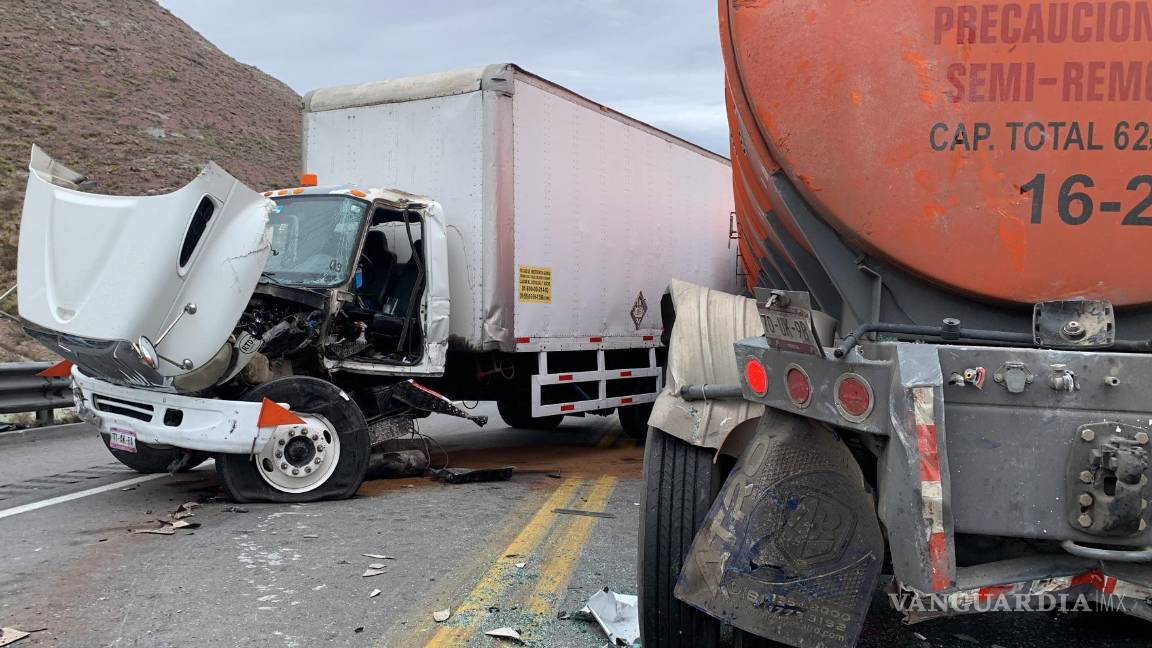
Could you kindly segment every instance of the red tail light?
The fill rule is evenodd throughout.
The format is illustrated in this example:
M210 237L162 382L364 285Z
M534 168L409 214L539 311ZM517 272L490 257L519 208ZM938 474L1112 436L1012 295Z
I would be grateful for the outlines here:
M754 358L748 360L745 366L745 378L751 390L757 394L762 396L766 394L769 386L767 373L763 364L758 360Z
M855 422L861 422L870 414L873 408L873 392L869 383L860 375L853 373L847 373L840 376L835 385L836 405L840 413L845 419Z
M793 366L788 369L785 378L786 386L789 398L794 405L801 408L807 407L810 400L812 391L809 377L803 369L797 366Z

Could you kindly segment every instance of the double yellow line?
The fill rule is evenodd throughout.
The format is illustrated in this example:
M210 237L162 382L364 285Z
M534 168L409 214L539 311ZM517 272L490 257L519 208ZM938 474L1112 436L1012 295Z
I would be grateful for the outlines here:
M501 602L503 597L516 595L507 591L518 562L528 562L548 537L556 538L545 547L548 552L538 571L538 576L526 604L528 611L543 615L551 615L569 581L597 519L593 517L575 516L567 520L567 525L557 529L559 516L552 509L569 507L583 492L583 500L578 509L602 513L616 485L616 477L605 476L594 480L571 478L563 480L558 487L541 505L513 540L497 557L494 563L453 611L453 618L439 629L424 648L445 648L463 645L477 631L487 612L487 608Z

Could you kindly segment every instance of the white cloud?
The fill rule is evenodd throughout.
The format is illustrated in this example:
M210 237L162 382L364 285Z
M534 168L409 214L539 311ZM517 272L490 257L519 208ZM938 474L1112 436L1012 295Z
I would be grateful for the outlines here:
M502 0L441 0L433 2L345 0L311 3L264 0L161 0L161 4L236 59L258 67L302 93L322 87L510 61L608 106L726 155L728 138L723 103L723 76L715 4L706 0Z

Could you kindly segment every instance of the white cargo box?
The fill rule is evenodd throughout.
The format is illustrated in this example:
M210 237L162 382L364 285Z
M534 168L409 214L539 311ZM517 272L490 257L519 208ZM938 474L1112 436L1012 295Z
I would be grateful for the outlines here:
M729 242L729 214L734 210L729 160L605 107L511 65L492 65L482 68L312 91L304 97L304 172L317 174L321 185L351 183L367 187L394 188L428 196L442 204L448 231L451 312L450 339L454 349L521 351L655 346L661 329L659 298L674 278L729 291L736 290L736 247Z

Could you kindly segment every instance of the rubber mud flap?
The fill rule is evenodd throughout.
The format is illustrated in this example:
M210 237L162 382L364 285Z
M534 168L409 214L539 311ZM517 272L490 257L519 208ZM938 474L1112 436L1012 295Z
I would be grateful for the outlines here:
M794 646L830 648L854 646L860 632L884 559L884 543L872 500L855 459L832 430L800 418L768 410L761 421L759 430L725 483L694 540L674 593L679 599L746 632Z

